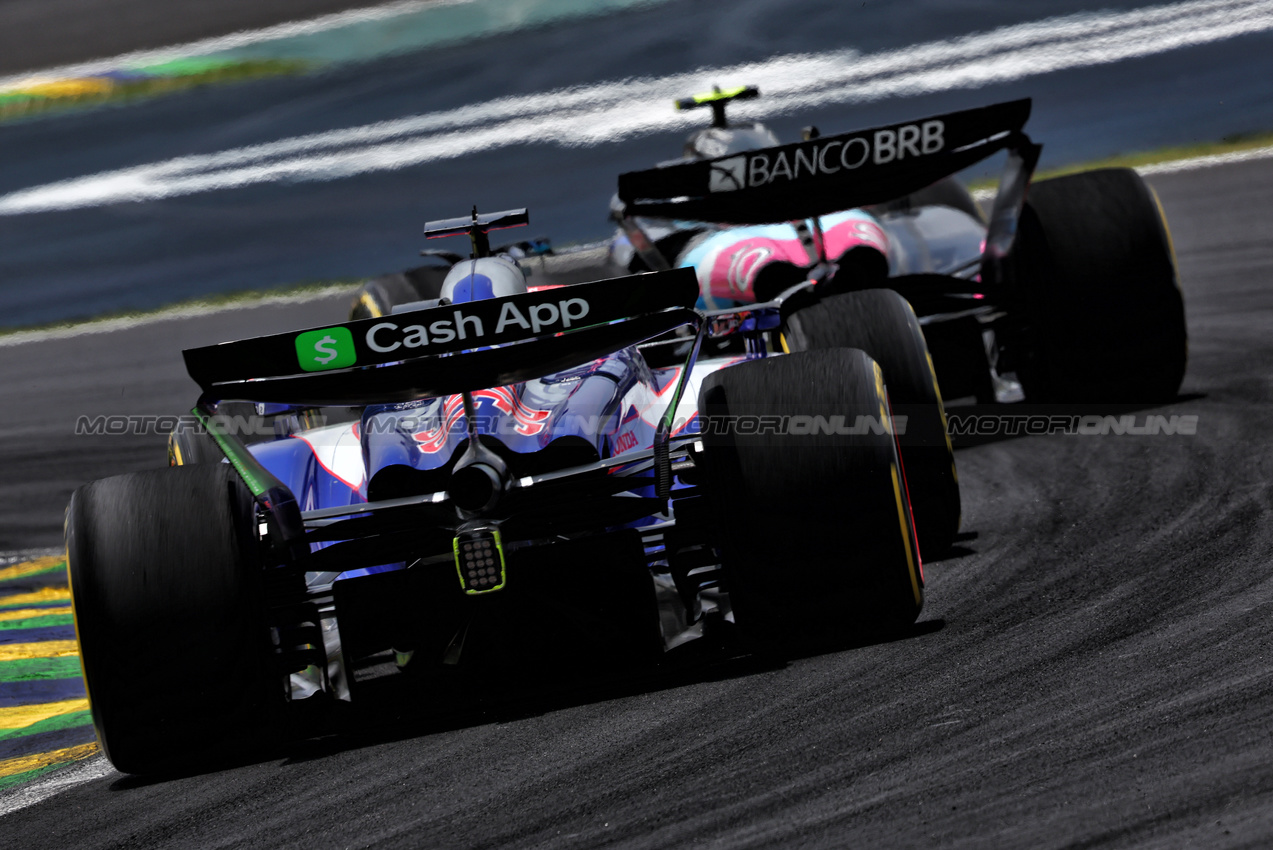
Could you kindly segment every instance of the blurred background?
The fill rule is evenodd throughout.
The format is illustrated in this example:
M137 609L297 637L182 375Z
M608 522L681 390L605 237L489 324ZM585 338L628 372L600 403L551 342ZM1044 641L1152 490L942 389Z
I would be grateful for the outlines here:
M563 246L607 238L606 209L619 173L677 156L684 136L707 116L673 111L672 99L712 87L756 84L763 98L733 107L734 118L764 121L786 141L810 123L837 132L1020 97L1035 99L1028 132L1045 146L1041 170L1139 152L1168 157L1268 145L1262 135L1273 128L1273 91L1265 82L1273 43L1273 3L1256 0L1188 0L1184 2L833 2L814 0L416 0L366 8L338 0L195 3L190 0L0 0L0 330L152 308L185 299L362 278L418 263L423 222L479 209L531 208L532 232ZM993 162L969 179L994 175Z

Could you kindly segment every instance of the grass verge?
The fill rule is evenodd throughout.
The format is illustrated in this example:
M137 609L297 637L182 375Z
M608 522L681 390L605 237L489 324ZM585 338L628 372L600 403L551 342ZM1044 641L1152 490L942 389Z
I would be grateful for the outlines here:
M183 59L137 70L47 82L7 91L0 91L0 122L15 120L107 103L126 103L163 94L209 85L304 73L312 69L313 63L296 60L231 60Z
M1120 167L1137 168L1210 156L1244 152L1273 146L1273 132L1238 134L1227 136L1218 141L1168 147L1147 151L1130 152L1081 163L1074 163L1038 171L1034 175L1034 180L1046 179L1095 169ZM977 179L967 185L972 192L993 189L999 184L997 178Z

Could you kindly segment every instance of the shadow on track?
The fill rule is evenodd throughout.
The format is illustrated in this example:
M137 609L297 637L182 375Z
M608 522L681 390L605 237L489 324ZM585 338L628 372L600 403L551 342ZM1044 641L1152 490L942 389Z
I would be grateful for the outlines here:
M923 556L923 564L928 565L960 559L977 554L977 550L961 544L962 543L970 543L978 538L979 533L975 531L965 531L957 534L954 539L955 544L939 555L933 557Z
M745 652L729 637L700 648L681 647L663 668L629 675L590 679L557 675L546 678L526 692L513 696L498 694L492 684L458 680L447 704L429 703L423 684L404 676L359 707L337 702L322 707L306 725L282 731L287 738L246 753L227 753L221 759L182 771L146 776L125 775L110 784L111 792L124 792L280 760L285 768L320 761L338 754L492 724L514 722L571 708L716 682L724 682L780 670L800 660L926 637L944 629L944 619L921 621L904 630L887 633L812 639L788 644L780 652L771 650Z

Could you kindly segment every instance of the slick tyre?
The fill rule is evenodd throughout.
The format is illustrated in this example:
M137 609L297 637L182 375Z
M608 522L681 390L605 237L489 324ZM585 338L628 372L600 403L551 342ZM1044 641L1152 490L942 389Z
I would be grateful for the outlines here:
M224 455L208 432L180 426L168 435L168 461L170 467L187 465L221 463L224 459Z
M1131 169L1104 169L1041 181L1031 186L1014 247L1013 284L1025 325L1018 374L1030 402L1158 403L1174 399L1184 376L1187 358L1187 336L1183 303L1171 241L1164 216L1153 190Z
M961 498L953 451L948 435L942 398L921 327L907 300L892 290L874 289L830 297L790 315L782 332L785 345L791 352L845 348L862 349L881 366L895 416L905 416L905 427L899 438L921 552L930 559L949 549L959 529L961 518Z
M749 361L718 371L705 380L698 404L703 423L705 483L714 508L716 534L736 624L752 643L768 646L826 640L904 628L915 621L923 605L923 579L895 440L887 430L854 426L888 418L883 373L863 351L842 349L813 351ZM832 428L754 429L743 424L775 417L822 417Z
M93 719L102 751L119 770L137 775L192 770L225 757L241 755L259 741L284 695L282 678L271 676L269 634L266 625L251 496L228 464L201 464L123 475L85 485L73 493L66 520L66 542L74 614Z
M386 275L365 281L359 289L352 302L350 316L351 320L382 317L391 314L395 306L416 301L436 299L440 297L441 287L449 268L438 266L422 266L400 273Z

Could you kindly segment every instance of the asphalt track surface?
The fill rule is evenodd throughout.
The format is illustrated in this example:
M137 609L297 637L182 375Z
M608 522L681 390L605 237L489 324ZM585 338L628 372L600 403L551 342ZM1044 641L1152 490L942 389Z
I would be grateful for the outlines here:
M438 726L411 726L298 748L280 758L201 776L148 783L111 774L0 819L0 845L39 842L50 847L261 846L652 847L656 846L1257 847L1273 836L1273 741L1267 732L1272 693L1273 454L1266 430L1273 417L1273 255L1267 243L1273 164L1258 161L1154 178L1175 233L1189 320L1191 360L1178 402L1136 414L1197 415L1195 436L1045 436L997 440L958 452L967 532L952 557L928 565L928 604L914 633L900 640L799 657L778 668L734 666L652 686L512 706ZM74 438L68 432L74 412L55 399L77 396L84 410L180 411L193 392L170 353L185 345L316 321L342 306L318 302L307 307L238 312L22 347L23 370L2 375L3 397L31 431L0 442L5 545L41 545L53 539L67 488L79 480L162 463L162 438Z

